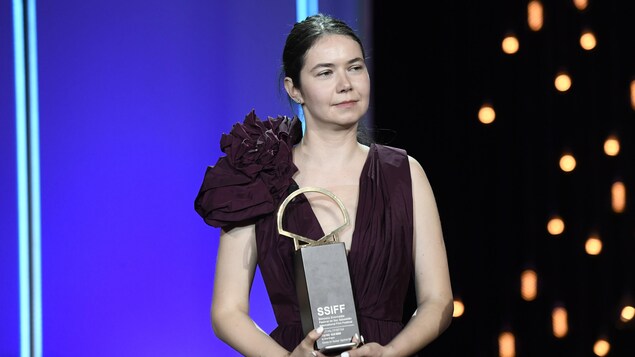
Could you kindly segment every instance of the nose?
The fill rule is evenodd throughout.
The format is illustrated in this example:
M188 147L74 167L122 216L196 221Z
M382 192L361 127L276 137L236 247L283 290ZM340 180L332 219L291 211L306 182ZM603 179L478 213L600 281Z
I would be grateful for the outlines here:
M343 93L351 90L352 86L351 82L348 77L347 74L343 74L340 78L337 89L338 91Z

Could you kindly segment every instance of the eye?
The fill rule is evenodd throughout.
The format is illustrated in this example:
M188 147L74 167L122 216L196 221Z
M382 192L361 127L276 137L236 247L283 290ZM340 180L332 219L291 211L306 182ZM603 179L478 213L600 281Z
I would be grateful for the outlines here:
M362 71L364 68L364 66L362 65L355 65L350 67L350 70L355 72L358 71Z
M330 70L323 70L325 71L318 72L316 76L319 77L324 77L329 75L333 72Z

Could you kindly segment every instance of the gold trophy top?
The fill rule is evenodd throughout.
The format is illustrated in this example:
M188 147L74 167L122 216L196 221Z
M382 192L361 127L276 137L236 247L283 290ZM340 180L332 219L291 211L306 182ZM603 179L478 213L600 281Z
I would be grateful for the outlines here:
M280 206L277 213L277 225L279 234L290 238L294 240L295 251L306 246L312 246L337 242L338 238L337 234L348 225L350 221L348 213L342 201L333 193L323 188L317 187L304 187L296 190L287 196ZM341 226L317 240L313 240L291 232L284 230L282 226L282 220L287 204L297 196L307 192L315 192L323 194L329 197L336 202L342 213L344 222ZM300 245L300 241L305 243Z

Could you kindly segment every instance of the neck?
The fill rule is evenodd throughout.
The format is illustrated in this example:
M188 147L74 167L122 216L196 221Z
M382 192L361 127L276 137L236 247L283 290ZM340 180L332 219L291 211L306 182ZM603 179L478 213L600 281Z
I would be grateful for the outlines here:
M293 150L293 160L299 171L296 174L294 178L299 186L315 186L327 188L333 191L343 187L357 186L359 182L359 176L368 154L368 147L358 143L356 140L351 140L325 143L323 142L317 143L309 138L302 140Z
M349 161L357 155L363 150L363 145L359 144L357 140L356 132L349 132L330 135L318 134L307 132L299 144L294 149L294 156L302 160L306 160L318 164L332 165L341 162L345 163Z

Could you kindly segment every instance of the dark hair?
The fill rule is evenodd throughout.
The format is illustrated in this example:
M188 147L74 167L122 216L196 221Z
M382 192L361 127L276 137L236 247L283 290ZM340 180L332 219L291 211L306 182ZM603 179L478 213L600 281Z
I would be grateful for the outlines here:
M365 58L364 47L360 39L352 28L344 22L325 14L319 13L308 17L304 20L296 23L291 30L286 39L282 57L282 72L280 78L282 84L285 77L290 77L293 81L294 86L301 88L300 76L300 72L305 62L305 57L307 52L315 43L319 39L325 35L343 35L349 37L354 40L359 44L362 51L363 58Z

